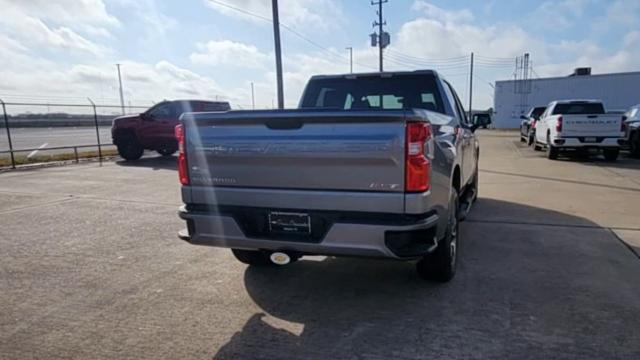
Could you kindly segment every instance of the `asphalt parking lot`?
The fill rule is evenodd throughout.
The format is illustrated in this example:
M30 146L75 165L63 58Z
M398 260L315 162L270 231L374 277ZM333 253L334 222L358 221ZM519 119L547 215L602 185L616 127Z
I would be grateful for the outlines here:
M120 162L75 165L0 173L0 352L2 358L74 358L83 359L200 358L229 359L252 358L462 359L489 358L536 359L639 359L640 351L640 161L622 157L617 163L583 159L550 160L520 144L516 132L481 132L480 197L468 220L461 225L461 255L457 277L450 284L438 285L419 280L411 263L367 259L311 258L280 269L251 269L236 261L228 250L192 246L177 239L176 232L185 225L177 216L180 197L174 158L145 158L131 165Z

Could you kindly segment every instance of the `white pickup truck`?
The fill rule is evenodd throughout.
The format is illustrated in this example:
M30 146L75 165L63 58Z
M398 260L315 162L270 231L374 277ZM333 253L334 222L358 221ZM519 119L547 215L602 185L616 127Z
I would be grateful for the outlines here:
M583 150L594 149L601 150L606 160L615 161L618 157L621 144L624 143L624 128L621 117L616 114L606 114L603 102L595 100L564 100L551 102L541 116L536 126L536 140L535 149L540 150L545 145L547 152L547 158L556 159L561 150Z

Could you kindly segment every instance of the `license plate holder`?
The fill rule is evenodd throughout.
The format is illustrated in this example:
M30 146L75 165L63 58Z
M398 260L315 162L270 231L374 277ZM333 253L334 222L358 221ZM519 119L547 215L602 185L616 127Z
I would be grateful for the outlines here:
M270 211L268 215L269 230L273 233L278 233L302 235L307 235L311 233L311 223L309 214L305 213L292 212Z
M597 142L597 138L595 137L585 137L584 140L585 143L593 143Z

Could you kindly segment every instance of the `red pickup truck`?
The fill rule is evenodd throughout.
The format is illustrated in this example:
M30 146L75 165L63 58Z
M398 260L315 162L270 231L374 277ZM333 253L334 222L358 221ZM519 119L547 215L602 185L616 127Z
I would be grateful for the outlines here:
M201 112L224 111L231 110L228 102L196 100L175 100L160 102L141 114L118 117L114 119L112 127L112 140L117 149L120 156L126 160L136 160L141 157L145 149L156 151L165 157L171 155L179 149L174 134L174 128L179 122L179 117L186 112Z

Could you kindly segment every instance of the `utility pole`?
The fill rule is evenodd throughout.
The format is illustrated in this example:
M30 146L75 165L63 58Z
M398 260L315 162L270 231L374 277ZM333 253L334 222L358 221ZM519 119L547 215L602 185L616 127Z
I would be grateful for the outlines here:
M469 120L471 120L472 114L472 104L473 84L473 80L474 60L474 54L472 51L470 61L470 77L469 82L470 80L469 89L469 110L468 108L469 114Z
M378 9L377 13L378 17L378 21L373 23L374 26L378 26L377 43L379 50L379 71L383 73L383 50L389 43L389 35L383 31L383 26L387 24L383 20L383 4L388 2L388 0L378 0L376 1L372 1L370 5L378 5Z
M277 91L278 109L284 109L283 87L282 66L281 55L280 32L279 28L278 1L276 0L272 0L272 9L273 23L274 33L275 51L276 65L277 87Z
M521 115L528 109L528 94L531 93L530 70L530 53L525 53L524 55L516 58L516 65L514 81L514 93L520 95L520 100L519 109Z
M255 83L251 82L251 94L252 106L252 110L255 110L255 103L254 88L254 84Z
M353 73L353 47L346 47L347 50L349 50L349 55L350 53L349 59L350 57L350 73Z
M123 88L122 83L120 67L122 65L118 63L116 64L117 68L119 84L119 91L121 106L122 113L124 116L125 112L125 109L123 93Z

